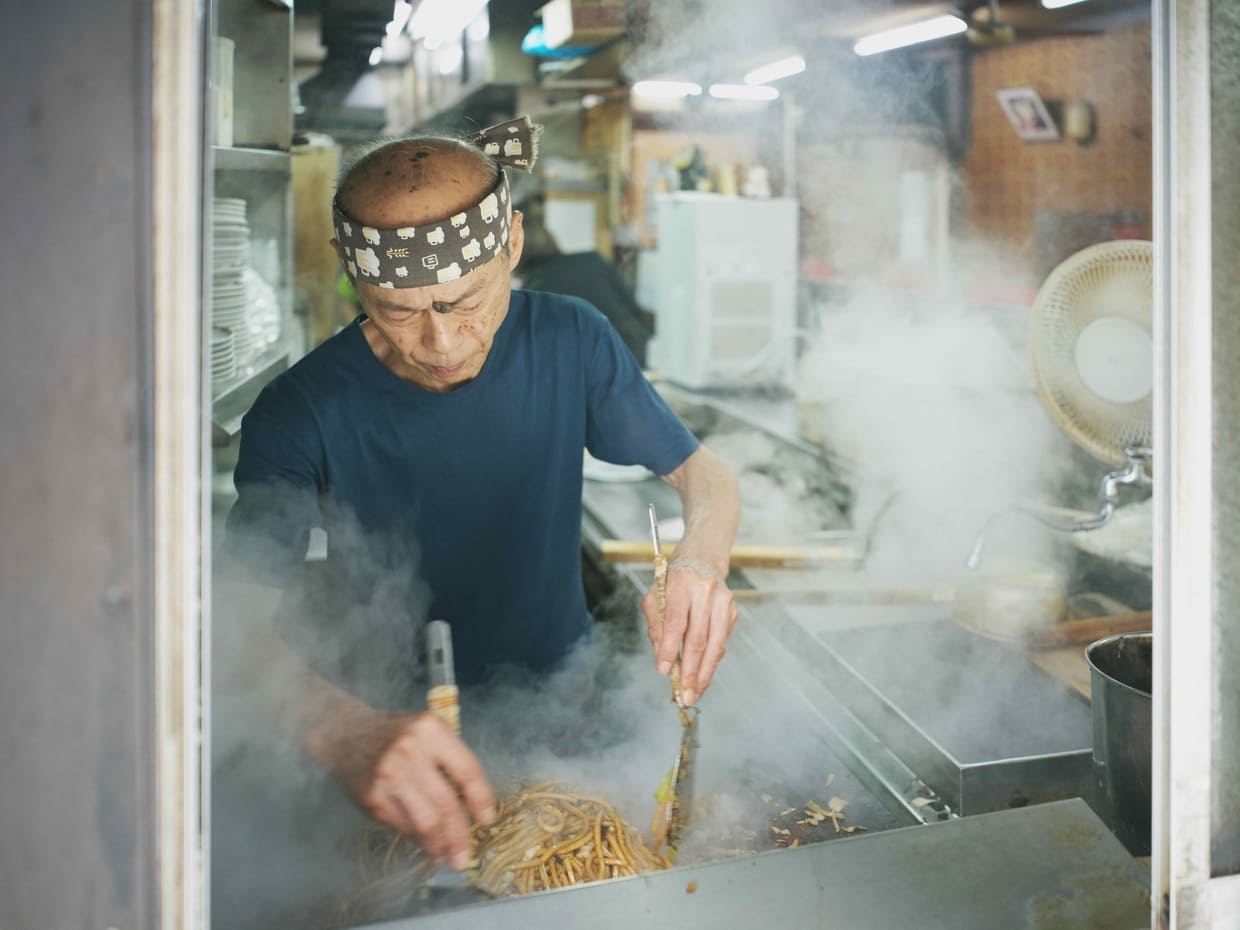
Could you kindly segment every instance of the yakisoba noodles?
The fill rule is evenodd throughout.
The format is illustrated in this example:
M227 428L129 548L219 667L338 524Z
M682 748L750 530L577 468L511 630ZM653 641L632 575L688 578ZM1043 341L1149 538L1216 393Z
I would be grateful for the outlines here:
M671 862L650 850L636 829L623 820L611 804L600 798L582 795L559 783L547 782L512 793L500 801L497 818L491 826L474 826L473 835L476 864L475 885L493 895L504 896L570 886L586 882L633 875L668 868Z
M496 820L489 826L476 825L471 832L474 859L469 878L476 887L494 896L510 896L669 868L670 860L651 851L636 829L624 821L612 805L601 798L581 794L568 786L551 781L515 791L499 800ZM408 894L434 871L413 839L386 831L371 831L367 836L360 866L363 884L352 903L363 911Z

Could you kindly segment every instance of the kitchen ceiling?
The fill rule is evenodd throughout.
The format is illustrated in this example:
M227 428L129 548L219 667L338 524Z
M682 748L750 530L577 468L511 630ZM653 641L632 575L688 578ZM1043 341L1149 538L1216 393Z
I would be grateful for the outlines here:
M632 80L691 70L706 79L733 80L721 72L767 61L782 48L809 53L818 47L844 47L863 34L950 11L981 25L969 35L981 47L1033 39L1058 30L1090 30L1104 28L1126 19L1149 15L1148 0L1094 0L1055 10L1044 9L1038 0L1007 0L996 5L999 22L1010 27L997 34L985 26L990 15L987 0L971 0L958 4L917 0L699 0L632 0L629 5L631 47L616 78ZM298 0L298 81L301 106L298 128L377 131L383 123L372 111L351 112L343 104L348 93L369 68L370 53L381 42L393 13L393 0ZM493 26L521 34L537 21L536 12L547 0L490 0L489 9Z

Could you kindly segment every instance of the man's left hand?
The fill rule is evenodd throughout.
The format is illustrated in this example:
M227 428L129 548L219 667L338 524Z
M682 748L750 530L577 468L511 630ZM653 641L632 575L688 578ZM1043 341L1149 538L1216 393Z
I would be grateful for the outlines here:
M693 706L710 685L717 667L726 653L726 642L737 621L738 611L724 578L711 564L693 559L676 558L669 565L667 579L666 617L660 622L657 593L653 585L643 599L642 606L659 673L667 676L678 655L681 659L681 682L685 703Z

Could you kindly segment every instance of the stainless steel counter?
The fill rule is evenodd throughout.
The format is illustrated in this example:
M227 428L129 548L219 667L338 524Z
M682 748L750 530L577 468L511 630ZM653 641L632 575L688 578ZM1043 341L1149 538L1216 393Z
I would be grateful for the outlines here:
M774 693L800 701L829 758L842 760L853 779L900 822L926 824L834 844L693 867L617 885L587 903L562 892L547 896L528 911L503 911L504 922L523 923L527 913L549 926L632 926L642 924L748 926L783 919L792 925L857 927L1140 927L1147 923L1144 874L1081 800L1057 801L1089 792L1089 705L1014 651L957 628L945 619L943 606L865 607L786 606L773 601L742 605L742 617L703 710L749 700L746 694ZM645 502L652 500L665 516L680 512L673 490L653 479L623 486L586 482L583 539L588 554L606 538L644 537ZM929 662L940 683L949 666L958 670L957 697L993 725L980 735L964 717L947 714L924 667ZM810 586L865 583L839 568L814 570ZM623 583L644 591L651 578L645 565L614 566ZM733 588L751 583L744 572L733 572ZM791 457L813 453L792 441ZM697 894L685 895L685 884L697 880ZM834 479L847 474L825 462ZM763 576L761 587L777 587Z
M801 847L478 905L382 925L389 930L476 930L483 927L535 927L544 930L629 930L636 927L715 928L811 927L868 930L949 928L953 930L1135 930L1149 925L1145 874L1083 802L1073 800L919 826L832 843Z

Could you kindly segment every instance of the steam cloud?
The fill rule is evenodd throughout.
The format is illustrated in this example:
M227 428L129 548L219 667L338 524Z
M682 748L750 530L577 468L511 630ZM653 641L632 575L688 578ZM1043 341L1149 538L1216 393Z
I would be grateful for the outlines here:
M877 576L916 582L951 582L958 574L986 521L1018 501L1054 502L1071 450L1048 416L1033 386L1029 365L996 324L993 313L971 308L962 298L943 292L923 307L912 304L907 298L874 288L858 291L847 304L824 308L821 331L802 360L799 392L805 423L832 448L856 464L861 476L853 522L864 529L890 495L896 495L878 521L867 568ZM995 526L994 542L1022 555L1047 557L1050 540L1032 520L1013 518Z
M935 295L918 303L879 286L863 265L847 301L815 307L817 333L803 355L799 386L805 423L859 469L852 523L864 530L893 491L897 498L878 523L867 570L879 580L938 583L955 579L987 518L1019 499L1056 500L1069 450L1034 393L1019 334L1022 326L972 308L962 295L967 268L958 263ZM297 692L251 649L253 625L266 622L259 605L219 599L215 606L213 739L217 926L248 927L321 923L316 914L348 895L354 874L353 839L368 821L274 722ZM555 778L604 795L640 830L650 822L655 788L670 766L680 733L664 679L656 676L634 597L625 620L597 625L595 643L580 648L559 673L539 679L514 671L462 695L464 735L500 791L510 781ZM698 777L698 794L715 798L696 830L698 838L733 835L758 814L769 819L772 804L749 786L781 784L804 800L823 797L831 764L827 750L803 734L803 708L791 690L771 687L755 706L735 697L750 669L729 656L703 703L703 746ZM373 555L361 602L326 609L329 591L309 584L284 604L286 618L312 602L332 623L306 633L301 644L309 661L377 706L420 711L424 688L418 663L428 595L407 567L417 561L352 531L340 531L330 545ZM695 35L698 58L721 70L735 50L779 43L769 10L748 0L647 3L644 43L628 62L630 78L652 77L682 57L681 36ZM847 115L854 87L837 63L824 58L796 85L801 127L829 125ZM997 545L1026 554L1045 554L1048 540L1031 523L1013 519L995 534ZM833 208L839 186L813 184L804 165L799 195L810 228ZM786 525L805 510L796 499L762 506ZM738 81L742 75L717 71L709 79ZM891 99L885 112L900 112L904 100ZM866 170L860 149L852 168ZM353 658L333 666L340 653Z

